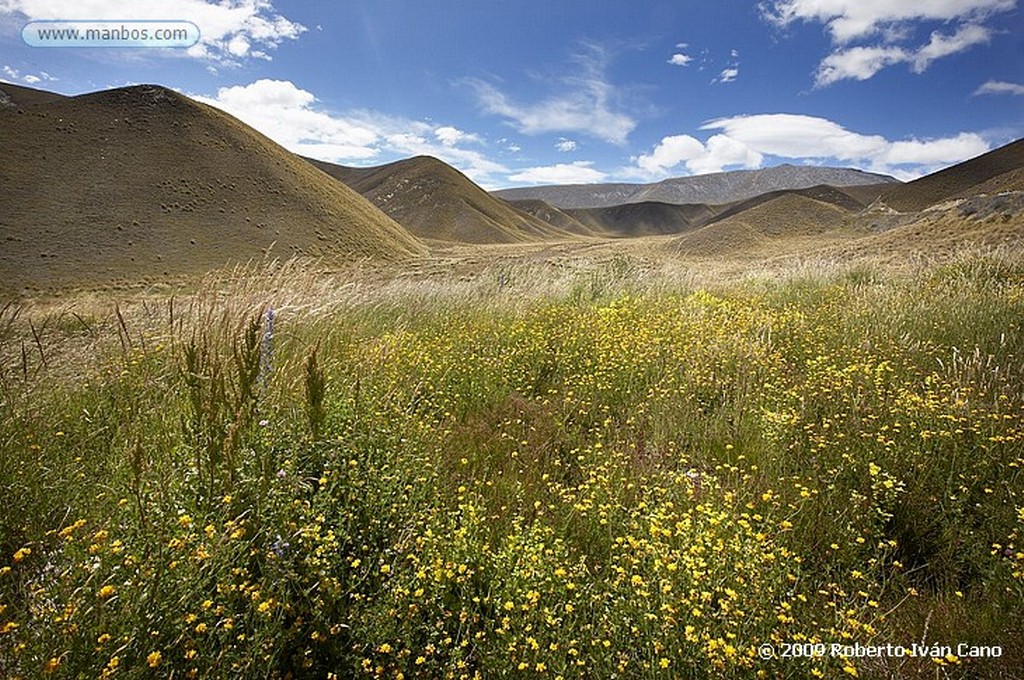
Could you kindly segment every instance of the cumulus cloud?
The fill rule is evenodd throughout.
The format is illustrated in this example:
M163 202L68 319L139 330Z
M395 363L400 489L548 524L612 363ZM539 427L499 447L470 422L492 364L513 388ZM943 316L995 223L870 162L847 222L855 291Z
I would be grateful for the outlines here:
M691 63L693 58L689 56L682 53L675 53L669 58L668 63L673 65L680 66L686 66Z
M998 95L1002 94L1019 95L1024 95L1024 84L1013 83L1002 81L990 80L977 88L973 93L975 96L982 95Z
M0 0L0 14L18 15L23 21L55 19L112 20L169 19L191 21L199 27L201 35L199 42L184 52L189 57L225 64L236 64L250 58L269 59L268 51L288 40L296 40L306 29L275 11L271 0L177 0L173 4L162 0ZM182 52L175 50L148 50L147 54L180 56Z
M13 82L20 82L29 85L35 85L41 82L54 81L59 79L42 70L37 74L26 73L24 74L8 65L4 65L0 70L6 78Z
M663 138L650 153L639 156L635 160L637 165L643 172L652 177L668 175L674 169L683 164L691 174L701 174L721 171L728 166L748 168L759 167L763 159L762 155L749 147L724 135L713 135L705 144L690 135L676 135Z
M400 155L430 155L441 158L483 182L490 174L507 172L507 168L490 160L477 150L461 148L458 144L464 142L480 142L479 137L450 126L438 126L425 122L390 116L371 111L353 111L340 115L324 110L318 103L314 94L298 87L290 81L263 79L247 85L219 88L215 96L189 95L194 98L230 113L293 152L323 160L335 162L367 161L387 152Z
M993 14L1014 9L1017 0L926 0L893 2L889 0L771 0L761 4L762 15L770 22L783 27L798 21L823 23L827 28L835 44L846 44L855 40L889 32L901 30L908 22L930 21L974 23Z
M585 45L584 49L572 56L576 66L574 74L560 78L557 94L537 102L525 103L515 101L492 84L476 79L464 81L474 89L480 106L486 113L502 116L519 132L531 135L555 132L575 132L589 135L614 144L624 144L628 136L636 126L636 120L620 109L618 89L609 82L605 74L608 58L604 50L595 45Z
M578 148L578 144L573 140L568 139L564 138L561 138L556 142L555 147L556 149L562 152L570 152L574 151Z
M707 123L700 128L715 133L705 143L686 134L663 138L650 153L635 158L638 171L649 177L662 177L684 168L691 173L715 172L728 168L758 168L767 156L809 163L838 163L909 179L984 153L992 147L976 133L961 133L951 137L924 140L912 139L891 141L880 135L866 135L849 130L829 119L793 114L762 114L718 119Z
M443 126L436 128L433 132L434 135L444 146L451 147L464 142L470 142L477 143L481 141L477 135L463 131L451 126Z
M508 177L513 182L529 184L570 184L597 183L602 181L607 177L606 173L597 170L592 167L593 163L589 161L577 161L569 164L559 164L526 168Z
M350 118L334 116L315 107L316 98L312 93L298 87L289 81L262 79L249 84L219 88L215 96L191 95L193 98L226 111L292 151L316 156L326 160L367 159L378 155L381 135L377 131Z
M924 0L917 2L890 2L883 0L772 0L761 4L762 14L770 23L784 27L796 22L814 22L824 24L830 33L834 48L820 63L815 75L815 84L821 88L843 80L867 80L885 68L896 64L908 63L914 73L923 73L935 60L957 54L977 45L989 42L993 31L984 24L993 14L1013 9L1017 0ZM912 40L917 25L926 21L939 22L956 27L952 32L933 31L924 44L905 44ZM852 45L866 40L873 40L872 44Z

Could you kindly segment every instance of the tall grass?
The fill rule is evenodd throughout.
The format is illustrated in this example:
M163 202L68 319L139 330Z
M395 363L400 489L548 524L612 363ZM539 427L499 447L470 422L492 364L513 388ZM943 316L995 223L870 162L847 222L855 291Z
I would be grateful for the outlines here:
M41 308L9 307L0 315L0 489L0 676L230 677L915 677L1011 677L1023 660L1024 494L1024 277L1016 260L996 254L899 273L858 265L805 263L723 284L689 271L621 260L573 265L555 276L542 265L502 266L466 281L437 285L397 275L371 285L306 273L294 263L205 283L184 297L155 296L109 308L85 301ZM759 658L761 645L791 643L1001 645L1002 658Z

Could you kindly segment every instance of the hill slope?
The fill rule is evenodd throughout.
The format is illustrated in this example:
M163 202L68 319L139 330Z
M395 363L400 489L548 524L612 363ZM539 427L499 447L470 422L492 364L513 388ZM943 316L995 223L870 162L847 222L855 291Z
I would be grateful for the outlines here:
M885 188L882 192L882 199L889 207L902 212L918 211L940 202L954 198L963 198L984 193L997 193L1001 191L1019 191L1024 189L1024 138L956 165L900 186Z
M169 276L198 272L261 256L319 255L398 258L425 251L416 239L356 193L318 172L304 161L227 114L159 86L136 86L72 97L42 98L0 83L14 105L0 107L0 277L6 287L33 288Z
M567 213L596 232L618 237L629 237L680 233L700 226L706 223L716 215L718 208L704 204L690 205L678 205L652 201L646 201L601 208L566 209Z
M708 225L674 239L668 246L670 251L682 254L702 256L743 256L769 253L774 254L797 245L807 245L828 233L837 231L847 225L854 213L847 208L797 192L781 192L712 222Z
M517 210L532 216L562 231L574 234L589 236L595 235L594 230L581 222L567 212L553 206L539 199L525 199L523 200L504 201Z
M436 158L420 156L376 167L354 168L308 159L313 165L342 182L368 199L409 231L422 238L454 242L484 244L572 238L569 234L490 195L457 170Z
M594 208L649 201L676 204L725 204L750 198L773 191L808 188L818 185L828 185L838 187L897 182L894 178L851 169L782 165L772 168L726 172L667 179L653 184L616 184L560 185L507 189L493 192L506 200L539 199L559 208Z

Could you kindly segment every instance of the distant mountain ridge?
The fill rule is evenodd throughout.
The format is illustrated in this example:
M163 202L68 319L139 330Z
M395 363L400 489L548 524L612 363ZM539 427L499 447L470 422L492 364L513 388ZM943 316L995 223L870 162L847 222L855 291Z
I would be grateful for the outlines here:
M838 187L891 184L901 184L890 176L846 168L782 165L758 170L744 170L666 179L658 182L645 184L611 183L537 186L498 190L492 193L506 200L540 199L557 208L603 208L630 203L655 202L674 204L724 204L747 199L773 191L803 189L821 185Z

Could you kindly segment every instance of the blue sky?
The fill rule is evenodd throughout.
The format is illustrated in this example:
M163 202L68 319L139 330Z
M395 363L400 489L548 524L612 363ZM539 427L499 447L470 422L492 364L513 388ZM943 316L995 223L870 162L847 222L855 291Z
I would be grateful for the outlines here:
M159 83L226 110L295 152L347 165L375 165L423 153L443 158L488 189L544 183L657 180L666 177L789 163L846 166L914 178L1024 136L1024 13L1017 0L670 0L0 0L0 80L73 94L136 83ZM22 42L21 31L29 20L170 19L191 21L201 28L201 42L188 49L33 48Z

